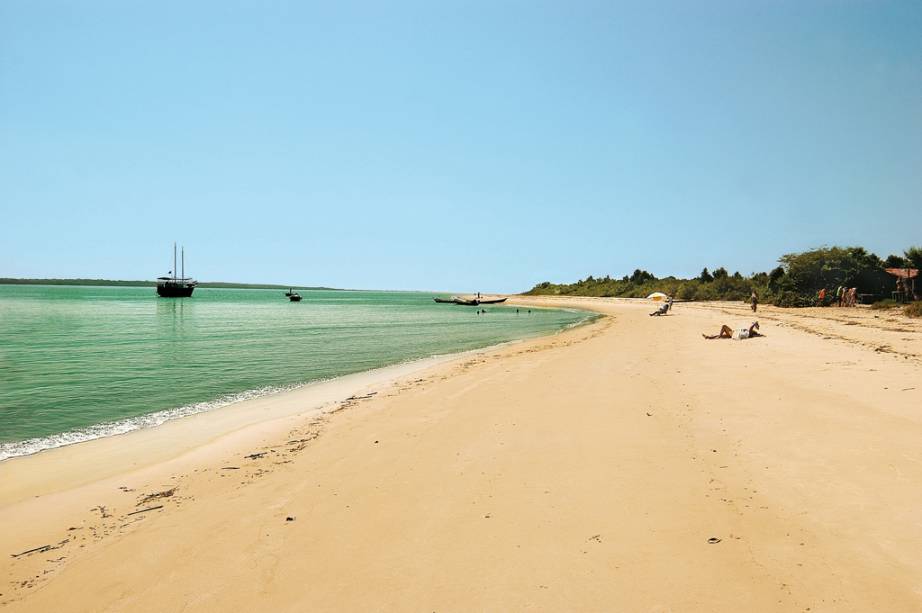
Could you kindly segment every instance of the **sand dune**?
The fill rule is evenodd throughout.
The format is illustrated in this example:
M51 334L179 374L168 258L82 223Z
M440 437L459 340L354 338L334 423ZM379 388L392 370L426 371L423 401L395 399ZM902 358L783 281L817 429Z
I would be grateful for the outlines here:
M347 402L333 403L323 414L288 409L270 422L246 423L171 453L171 429L145 435L134 462L105 466L106 448L123 458L139 436L129 435L3 463L0 551L11 555L46 545L50 548L2 560L0 600L9 611L366 611L370 610L487 611L531 610L632 611L909 611L922 609L922 327L913 321L862 309L764 310L758 314L765 339L704 341L700 333L747 322L752 316L743 304L678 305L668 318L647 318L651 306L612 299L515 299L523 304L586 307L607 315L591 325L407 373L393 384L377 383Z

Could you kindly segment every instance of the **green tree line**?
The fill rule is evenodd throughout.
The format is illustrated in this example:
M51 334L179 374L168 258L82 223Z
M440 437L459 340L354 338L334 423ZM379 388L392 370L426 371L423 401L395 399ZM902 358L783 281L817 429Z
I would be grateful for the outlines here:
M746 300L754 290L762 302L768 302L780 306L807 306L816 304L818 291L824 287L827 291L827 304L838 286L856 287L858 293L871 295L878 300L889 298L896 285L896 279L885 272L886 268L922 268L922 247L911 247L901 255L891 255L883 259L861 247L835 247L819 248L799 253L785 254L778 259L779 266L768 272L759 272L744 276L738 272L730 273L722 266L712 271L705 267L696 278L685 279L672 276L660 278L640 268L620 278L589 276L574 283L558 284L547 282L540 283L524 294L529 295L561 295L639 298L660 291L681 300L697 301L706 300ZM922 280L917 280L916 294L922 293Z

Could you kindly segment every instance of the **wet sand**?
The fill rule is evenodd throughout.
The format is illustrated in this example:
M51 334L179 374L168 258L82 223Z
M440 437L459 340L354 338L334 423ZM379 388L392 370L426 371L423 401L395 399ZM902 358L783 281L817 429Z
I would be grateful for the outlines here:
M651 305L612 300L514 299L523 304L571 305L605 313L595 324L404 373L395 382L377 381L346 401L331 399L321 412L289 397L285 410L264 420L248 421L227 432L218 426L221 411L195 417L199 438L179 437L168 426L0 464L0 552L13 555L48 544L48 548L16 557L4 555L0 570L0 601L9 611L365 611L370 610L899 611L922 610L922 328L922 323L865 309L762 310L758 316L765 339L704 341L724 323L735 327L753 319L746 306L729 304L677 305L670 317L650 318Z

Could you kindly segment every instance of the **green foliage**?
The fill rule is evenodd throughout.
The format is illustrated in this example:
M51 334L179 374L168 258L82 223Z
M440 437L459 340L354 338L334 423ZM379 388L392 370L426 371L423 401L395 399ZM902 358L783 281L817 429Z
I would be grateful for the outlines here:
M897 255L891 253L884 261L884 266L887 268L903 268L907 266L907 261L904 257Z
M860 293L886 295L893 288L893 280L884 270L884 262L877 256L861 247L833 247L816 249L801 253L786 254L779 259L785 271L784 276L779 279L778 286L782 293L792 292L805 299L814 297L819 289L826 288L827 294L834 293L839 286L856 287Z
M816 298L805 296L793 291L783 291L775 298L774 305L776 306L788 308L793 307L801 307L816 306Z
M876 310L887 310L895 308L900 305L895 300L887 298L889 299L880 300L875 302L870 305L870 308Z
M905 259L909 262L911 268L922 269L922 247L918 246L912 246L904 252Z
M642 298L654 292L662 292L682 300L747 300L754 289L761 295L767 295L768 291L764 281L768 277L763 274L763 282L757 283L740 275L731 276L725 273L720 279L713 279L709 282L703 282L698 279L678 279L674 277L657 278L649 272L638 269L631 275L616 280L609 277L598 279L591 276L571 284L555 284L548 282L541 282L525 294L530 295L563 295Z
M889 256L886 261L860 247L824 247L800 253L787 254L778 259L781 265L769 272L758 272L746 277L738 272L731 274L722 266L711 272L705 267L698 276L692 279L658 278L646 271L638 268L629 276L614 279L607 275L599 280L591 276L575 283L567 284L540 283L525 294L533 295L548 294L638 298L660 291L686 301L721 300L748 300L751 292L755 290L760 302L786 307L817 306L819 290L825 288L826 294L822 304L827 306L837 301L836 290L839 286L856 287L858 293L889 297L895 286L895 279L883 270L901 256ZM904 254L914 267L922 268L922 247L910 247Z

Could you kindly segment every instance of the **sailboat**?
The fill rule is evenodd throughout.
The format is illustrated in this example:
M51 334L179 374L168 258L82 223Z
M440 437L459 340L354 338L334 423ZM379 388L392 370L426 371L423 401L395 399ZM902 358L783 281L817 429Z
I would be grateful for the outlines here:
M182 268L179 278L176 274L177 252L176 244L174 241L174 250L173 267L168 276L157 277L156 293L161 297L166 297L170 298L181 297L191 297L191 296L198 282L190 278L184 277L184 246L182 249L181 264Z

